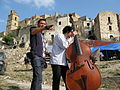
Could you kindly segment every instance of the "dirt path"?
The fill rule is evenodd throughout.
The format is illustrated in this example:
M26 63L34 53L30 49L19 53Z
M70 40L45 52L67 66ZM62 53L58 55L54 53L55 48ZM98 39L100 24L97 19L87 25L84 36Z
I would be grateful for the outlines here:
M29 82L18 81L12 80L8 80L7 78L6 82L18 85L20 87L24 88L24 90L27 89L25 90L30 90L30 87L31 83ZM42 85L43 90L52 90L52 86L48 85ZM60 85L60 90L66 90L65 87L61 86Z

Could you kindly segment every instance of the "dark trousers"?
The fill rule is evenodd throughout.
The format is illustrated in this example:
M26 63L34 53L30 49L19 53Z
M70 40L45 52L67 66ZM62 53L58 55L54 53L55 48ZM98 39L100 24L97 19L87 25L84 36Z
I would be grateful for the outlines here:
M60 80L61 75L62 77L66 87L66 90L68 90L67 86L66 85L66 71L70 68L68 66L56 65L50 65L52 66L53 78L52 86L52 90L59 90Z
M44 59L41 57L39 57L35 55L34 59L31 60L31 64L33 69L33 77L31 85L31 89L29 90L42 90L42 63L40 62Z

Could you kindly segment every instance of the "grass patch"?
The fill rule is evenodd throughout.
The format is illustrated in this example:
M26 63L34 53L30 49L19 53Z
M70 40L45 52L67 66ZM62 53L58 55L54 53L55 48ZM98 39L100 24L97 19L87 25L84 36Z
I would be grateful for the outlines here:
M7 90L22 90L17 86L8 86L9 89Z
M102 88L108 88L107 84L102 84Z
M120 74L120 70L116 69L117 70L111 70L107 73L114 75L115 76L119 76Z
M102 68L106 68L110 67L110 65L106 63L107 64L105 64L99 67Z
M0 90L21 90L17 85L10 83L8 83L4 80L0 80Z

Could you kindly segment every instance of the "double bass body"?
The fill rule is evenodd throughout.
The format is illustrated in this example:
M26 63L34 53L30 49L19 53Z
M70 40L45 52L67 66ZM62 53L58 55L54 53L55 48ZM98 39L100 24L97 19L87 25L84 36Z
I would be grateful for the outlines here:
M66 52L66 56L70 62L71 64L70 68L67 72L66 77L66 82L69 89L70 90L96 90L100 87L101 83L101 77L100 73L98 69L95 65L90 58L90 56L92 53L90 49L87 45L82 42L79 42L79 44L77 40L77 46L74 45L74 43L71 45L69 47ZM80 49L82 52L82 54L78 53L81 51L77 50ZM76 49L76 47L77 47L79 48ZM79 46L80 44L80 48Z

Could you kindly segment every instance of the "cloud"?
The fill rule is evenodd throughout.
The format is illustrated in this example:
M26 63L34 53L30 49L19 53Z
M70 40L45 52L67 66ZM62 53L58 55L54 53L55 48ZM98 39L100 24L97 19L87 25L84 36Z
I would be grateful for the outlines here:
M28 4L32 2L33 1L35 0L13 0L18 3L23 3Z
M11 9L11 6L13 2L15 2L19 4L25 4L36 7L36 8L41 9L39 8L44 7L48 9L49 10L53 10L55 5L55 0L3 0L5 3L4 7L8 9Z
M11 2L8 0L2 0L7 4L9 4Z
M53 0L33 0L36 6L39 8L43 6L44 7L53 7L55 3L55 1Z
M16 2L22 4L28 4L36 6L37 8L46 7L46 8L50 7L54 7L55 1L56 0L13 0Z

